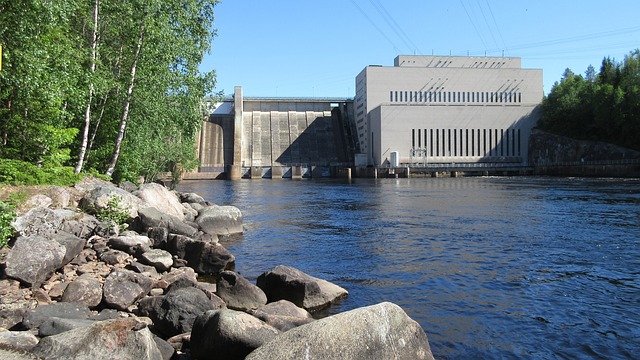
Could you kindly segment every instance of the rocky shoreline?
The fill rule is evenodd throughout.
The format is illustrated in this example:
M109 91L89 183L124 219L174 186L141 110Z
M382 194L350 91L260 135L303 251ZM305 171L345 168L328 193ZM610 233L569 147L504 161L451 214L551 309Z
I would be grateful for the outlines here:
M394 303L382 303L315 320L313 313L348 295L347 290L284 264L264 272L254 284L234 271L236 258L222 245L225 237L242 235L242 212L235 207L210 204L197 194L173 192L158 184L123 184L119 187L96 179L88 179L70 188L56 188L53 197L38 193L27 200L28 208L13 222L17 233L10 247L0 250L0 358L21 359L323 359L433 359L427 338L422 328ZM198 276L212 278L215 282L199 281Z

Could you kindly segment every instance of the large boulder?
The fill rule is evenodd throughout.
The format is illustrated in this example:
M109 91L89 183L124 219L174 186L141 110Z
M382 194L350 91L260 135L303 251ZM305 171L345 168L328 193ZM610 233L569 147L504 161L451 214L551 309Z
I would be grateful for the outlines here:
M0 349L7 349L15 351L29 351L38 344L38 338L34 335L28 332L22 331L0 331ZM0 352L0 359L12 359L9 357L2 357L2 354Z
M45 320L40 326L38 330L38 335L40 338L54 335L77 328L87 326L92 324L97 320L87 319L71 319L52 317Z
M386 302L345 312L312 322L288 331L266 343L247 356L246 360L287 359L360 359L364 360L373 359L404 359L409 360L434 359L425 333L418 323L413 320L397 305Z
M65 255L63 259L63 265L68 263L81 253L86 243L86 240L73 235L63 231L59 231L59 232L55 234L51 234L51 239L57 242L65 247Z
M91 308L97 307L101 303L103 296L102 283L96 279L93 275L86 273L71 282L65 289L61 299L62 302L82 303Z
M27 330L40 327L46 320L55 317L65 319L87 319L92 313L86 305L77 303L53 303L46 305L41 305L32 310L27 311L22 322L22 327Z
M247 313L226 309L215 311L209 311L198 316L193 326L190 345L192 357L196 359L210 359L213 353L217 358L230 360L243 359L252 351L278 335L279 331Z
M267 298L264 292L258 287L237 273L230 271L223 271L218 276L216 286L216 293L226 304L228 308L235 310L245 311L259 308L267 303Z
M63 222L65 218L55 211L44 207L37 207L31 209L26 213L16 218L12 225L17 233L22 236L28 236L37 235L47 237L55 232L62 227Z
M213 205L205 207L200 210L195 222L204 233L222 236L237 234L241 234L243 231L243 217L241 211L237 208L233 206L221 206Z
M216 274L225 270L233 270L235 267L235 257L225 248L221 245L217 243L194 240L185 236L177 235L170 235L168 243L168 251L174 255L187 261L189 267L193 268L198 274Z
M125 310L132 305L138 300L150 292L153 286L153 280L146 276L129 270L121 269L116 269L108 275L103 286L103 298L105 303L112 308L119 310Z
M132 249L135 247L150 247L152 244L152 240L148 237L144 235L122 235L118 236L109 238L108 243L110 247L130 253L132 253Z
M158 271L163 272L169 270L173 264L173 259L172 255L168 252L164 250L158 249L152 249L143 253L139 256L139 260L143 263L155 267Z
M249 311L249 313L281 331L286 331L298 326L300 326L314 321L314 319L310 313L304 309L297 306L291 302L286 300L280 300L265 305L256 310Z
M88 359L92 360L123 359L153 359L161 360L163 357L152 334L144 323L139 322L133 318L124 318L97 322L88 326L74 329L42 339L32 351L36 356L48 359Z
M184 220L183 207L177 195L169 190L165 187L159 184L151 183L140 185L138 190L133 193L142 200L143 204L140 208L153 207L164 213L175 217L180 220Z
M185 223L184 220L159 210L154 207L148 207L139 210L140 222L145 229L162 227L163 228L167 228L170 233L193 237L199 230Z
M106 185L104 186L98 186L84 195L79 204L79 207L88 213L95 214L107 209L115 210L112 205L115 204L118 209L127 212L130 220L138 217L138 210L143 202L139 198L124 190L116 187L113 185Z
M225 306L224 302L218 298L214 300L210 299L203 291L192 286L177 286L170 288L166 295L161 299L157 298L147 304L147 309L149 317L153 320L155 326L162 334L168 337L191 331L195 318L199 315L209 310L221 309Z
M54 271L62 266L66 253L66 248L57 242L37 235L26 237L19 237L16 241L6 257L6 263L5 273L8 277L16 279L30 286L38 286L48 278Z
M348 295L347 290L328 281L311 276L295 268L281 265L273 269L264 273L258 277L257 284L266 294L269 302L272 302L283 299L288 300L300 307L312 312L328 307L331 303L338 299Z

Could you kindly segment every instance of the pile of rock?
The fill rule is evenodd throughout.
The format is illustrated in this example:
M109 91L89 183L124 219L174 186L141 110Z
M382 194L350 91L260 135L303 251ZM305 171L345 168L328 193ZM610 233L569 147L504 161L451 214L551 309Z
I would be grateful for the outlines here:
M427 359L432 357L425 332L396 305L385 303L358 309L314 321L312 313L347 295L346 289L287 266L279 266L261 275L255 285L234 271L235 258L218 239L242 234L242 214L236 207L210 204L197 194L172 192L158 184L117 187L109 183L93 180L76 185L77 203L64 207L40 195L33 202L40 205L19 216L14 225L18 235L11 247L0 254L0 359L8 355L14 358L169 359L197 359L220 358L228 359L367 358ZM99 221L95 216L115 205L126 211L128 228L122 229L110 220ZM206 275L215 282L198 281L198 275Z

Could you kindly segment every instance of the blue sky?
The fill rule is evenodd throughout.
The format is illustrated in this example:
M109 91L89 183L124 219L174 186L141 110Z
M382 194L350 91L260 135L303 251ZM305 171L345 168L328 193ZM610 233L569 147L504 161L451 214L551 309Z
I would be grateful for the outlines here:
M215 11L216 36L211 50L200 67L204 71L215 69L217 73L217 90L232 95L234 86L242 85L245 96L314 97L353 97L355 92L355 77L367 64L393 66L393 60L398 54L501 56L521 57L523 67L543 69L545 94L558 79L567 67L582 75L590 64L598 70L605 55L620 60L633 49L640 48L640 0L611 1L581 0L318 0L221 0Z

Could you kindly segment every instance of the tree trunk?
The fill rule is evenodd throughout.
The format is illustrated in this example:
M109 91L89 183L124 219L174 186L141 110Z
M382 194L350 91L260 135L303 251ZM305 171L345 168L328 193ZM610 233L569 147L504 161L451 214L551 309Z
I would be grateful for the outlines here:
M125 133L131 99L131 95L134 87L136 69L143 41L144 27L144 22L141 26L137 45L133 62L131 68L130 82L128 88L122 116L115 143L114 153L109 166L105 174L108 176L112 176L116 166L124 136Z
M88 99L85 111L85 120L80 151L78 158L78 162L75 169L75 173L77 174L81 172L83 167L85 155L87 148L89 134L91 115L91 107L94 90L93 78L90 80ZM93 27L91 45L91 61L90 65L91 69L91 77L95 74L96 67L97 39L98 18L99 4L99 0L95 0L94 4L93 19Z

